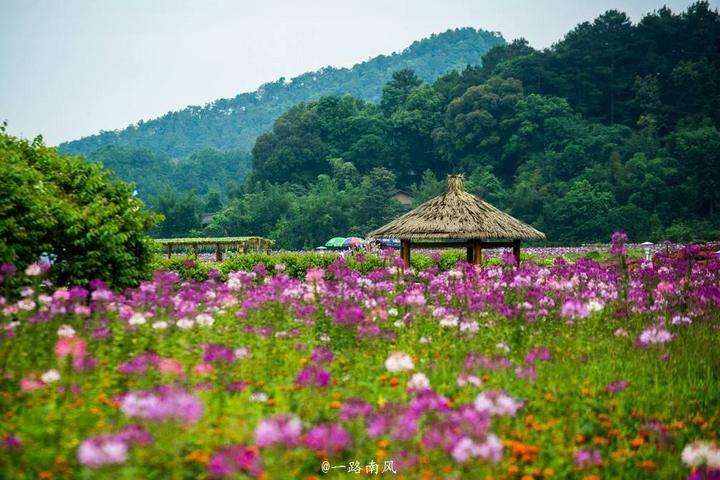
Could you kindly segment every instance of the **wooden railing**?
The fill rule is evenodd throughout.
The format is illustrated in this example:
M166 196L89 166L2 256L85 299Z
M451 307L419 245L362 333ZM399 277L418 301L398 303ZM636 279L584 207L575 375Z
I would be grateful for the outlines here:
M196 238L181 238L159 239L155 240L161 244L166 252L168 258L171 258L173 251L175 247L188 248L192 250L194 255L197 256L199 247L214 247L217 262L222 261L224 251L232 247L244 253L255 251L256 252L268 252L273 244L272 240L262 237L250 236L252 237L218 237Z

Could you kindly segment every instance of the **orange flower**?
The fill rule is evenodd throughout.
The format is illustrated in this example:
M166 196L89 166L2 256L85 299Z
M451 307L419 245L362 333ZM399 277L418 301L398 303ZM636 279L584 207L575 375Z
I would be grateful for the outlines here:
M549 478L555 475L555 470L551 468L546 468L542 470L542 474L543 478Z
M400 382L398 378L397 377L393 377L390 381L390 385L393 387L394 387L398 386Z
M585 442L586 441L586 437L585 436L581 434L577 434L575 437L575 442L579 444L581 444Z
M335 400L330 403L330 408L334 409L338 409L342 407L342 402Z
M640 467L643 469L647 471L651 471L655 469L656 468L656 464L651 460L645 460L640 463Z
M632 447L634 448L638 448L644 444L646 442L645 441L642 437L638 436L639 437L635 437L631 442Z

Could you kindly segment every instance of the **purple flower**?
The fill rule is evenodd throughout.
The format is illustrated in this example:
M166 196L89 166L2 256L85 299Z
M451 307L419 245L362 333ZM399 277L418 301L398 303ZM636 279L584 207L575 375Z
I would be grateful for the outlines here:
M203 361L210 363L232 363L235 359L235 354L233 349L220 344L209 344L205 346L203 354Z
M613 255L618 256L626 255L627 252L626 245L628 238L626 233L622 231L617 231L612 234L610 253Z
M246 473L255 477L259 477L262 473L262 468L260 456L257 449L241 445L232 445L222 449L214 454L208 464L208 472L213 477L219 478L232 476L238 473Z
M312 450L319 452L324 452L329 455L341 452L349 448L351 441L350 437L346 430L340 425L332 423L325 423L314 427L305 435L305 445Z
M629 382L625 380L618 380L608 383L605 388L605 391L611 394L619 393L627 389L629 385Z
M344 421L349 421L359 416L366 417L372 413L373 409L371 404L360 399L354 398L346 400L343 404L339 414L339 418Z
M327 363L332 362L333 358L333 353L331 350L321 347L316 347L311 354L311 361L318 363Z
M574 463L577 467L582 468L587 468L595 466L602 466L602 456L600 451L596 450L583 449L576 452L574 458Z

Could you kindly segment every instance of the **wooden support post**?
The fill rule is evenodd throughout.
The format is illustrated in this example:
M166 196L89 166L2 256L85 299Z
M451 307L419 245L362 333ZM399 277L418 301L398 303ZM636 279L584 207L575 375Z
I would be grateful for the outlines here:
M221 245L222 244L218 243L216 245L216 261L221 262L223 259L223 254L222 250Z
M514 240L513 243L513 254L515 257L516 261L516 265L519 266L520 264L520 251L521 241L519 240Z
M172 244L167 243L167 258L170 259L172 255Z
M474 263L474 246L476 242L474 241L468 241L466 249L466 259L468 263Z
M476 265L481 265L482 263L482 242L478 240L477 240L473 242L473 250L474 248L473 257L473 263Z
M401 242L401 257L405 262L408 267L410 266L410 258L411 244L410 240L402 239Z

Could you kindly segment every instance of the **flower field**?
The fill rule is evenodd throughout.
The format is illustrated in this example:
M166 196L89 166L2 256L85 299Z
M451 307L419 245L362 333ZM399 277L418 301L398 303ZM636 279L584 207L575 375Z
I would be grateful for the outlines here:
M3 478L111 478L115 479L224 478L306 479L368 477L416 479L667 478L719 478L720 452L716 443L720 427L720 260L694 246L655 252L651 261L627 258L622 234L615 234L610 261L556 259L543 266L527 261L517 268L506 253L499 264L480 268L461 262L449 270L406 268L398 258L385 256L383 265L361 274L340 257L325 268L310 268L302 279L289 277L281 265L227 273L226 279L214 270L205 281L184 280L175 272L157 271L153 279L125 292L112 292L98 279L86 287L53 288L42 281L48 265L32 264L27 270L28 286L15 297L8 289L2 299L0 474ZM3 281L22 274L6 263L0 269Z

